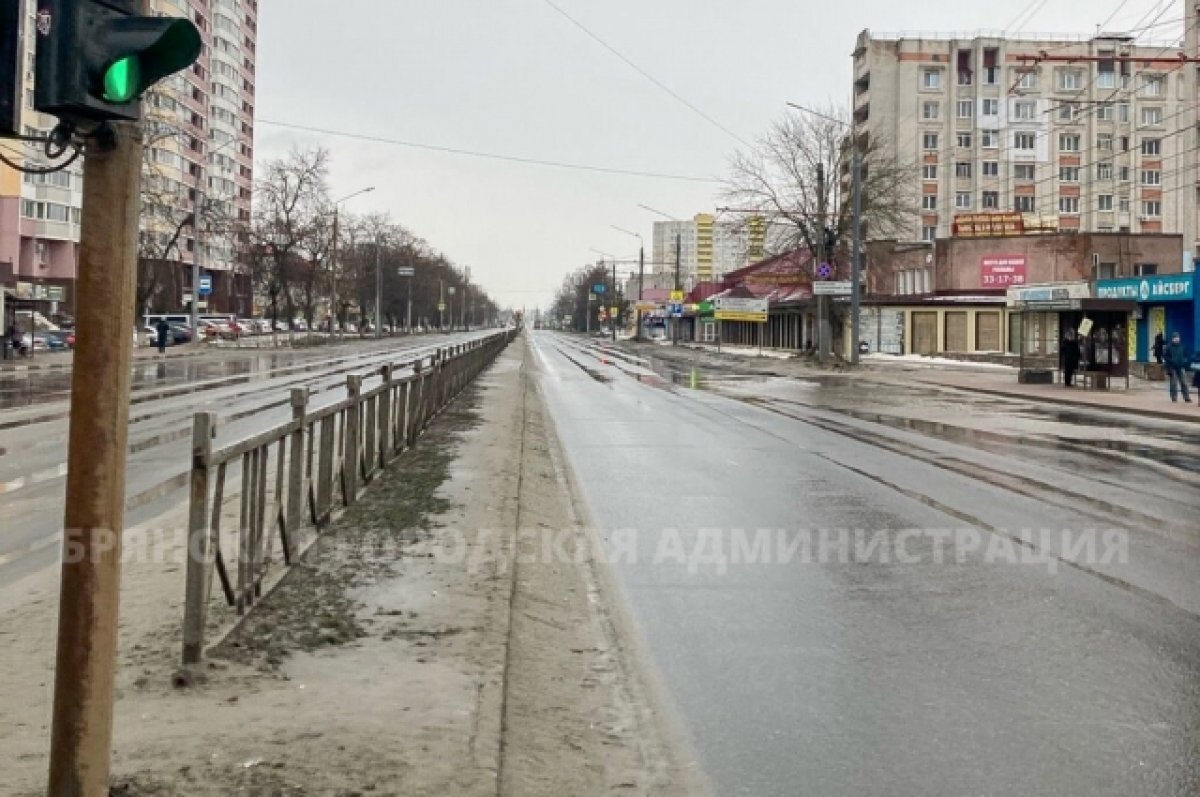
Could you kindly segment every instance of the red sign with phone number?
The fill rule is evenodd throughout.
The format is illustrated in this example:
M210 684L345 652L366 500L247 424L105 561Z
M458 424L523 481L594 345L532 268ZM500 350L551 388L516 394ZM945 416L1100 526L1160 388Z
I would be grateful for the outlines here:
M1010 286L1026 284L1027 266L1025 255L998 255L996 256L987 256L982 259L981 276L981 286L987 288L1006 288Z

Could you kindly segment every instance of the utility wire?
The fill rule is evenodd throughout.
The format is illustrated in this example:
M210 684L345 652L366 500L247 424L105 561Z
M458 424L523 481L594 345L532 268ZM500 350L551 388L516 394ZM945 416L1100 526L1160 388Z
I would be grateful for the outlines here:
M753 148L751 144L656 78L604 40L571 15L553 0L542 0L549 6L589 37L667 94L709 123L744 146Z
M598 173L703 183L721 183L718 178L663 173L563 162L470 150L390 138L266 119L257 119L256 123L273 127L364 141L456 155L547 167Z

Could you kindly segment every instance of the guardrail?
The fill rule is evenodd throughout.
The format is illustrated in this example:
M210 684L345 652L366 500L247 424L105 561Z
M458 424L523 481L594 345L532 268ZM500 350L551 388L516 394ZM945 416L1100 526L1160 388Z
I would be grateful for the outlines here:
M225 600L241 616L260 598L268 568L276 560L275 537L279 538L279 555L285 568L301 556L301 532L306 525L318 531L328 523L337 505L353 505L361 487L371 481L389 462L412 445L434 417L502 351L517 333L513 330L438 350L433 354L347 377L345 399L310 411L307 387L291 391L292 419L253 436L214 449L217 420L214 412L197 413L194 417L182 663L185 675L201 663L214 575L219 578ZM240 485L237 528L221 530L227 495L236 494ZM364 379L379 375L379 384L363 390Z

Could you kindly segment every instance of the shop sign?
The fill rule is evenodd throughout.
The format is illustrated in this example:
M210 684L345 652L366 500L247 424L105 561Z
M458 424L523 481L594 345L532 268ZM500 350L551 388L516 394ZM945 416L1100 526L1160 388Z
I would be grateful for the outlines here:
M1097 286L1097 297L1107 299L1124 299L1147 303L1178 301L1191 301L1194 297L1194 274L1178 274L1098 281Z

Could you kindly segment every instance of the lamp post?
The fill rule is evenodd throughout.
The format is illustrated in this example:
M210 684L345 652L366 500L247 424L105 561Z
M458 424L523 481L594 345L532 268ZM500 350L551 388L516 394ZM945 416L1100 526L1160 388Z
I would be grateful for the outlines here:
M862 239L862 176L863 166L859 138L851 124L837 118L789 101L788 106L795 109L838 124L850 131L852 163L851 168L852 194L852 262L851 289L851 332L850 359L852 364L856 365L860 363L859 346L859 328L861 317ZM824 241L824 230L821 230L821 240Z
M334 211L331 252L331 269L333 278L331 284L331 311L330 332L333 333L334 327L338 322L337 303L337 282L339 274L338 254L339 236L339 225L340 205L351 199L363 194L376 190L373 185L354 192L334 202Z
M640 234L615 225L609 225L614 229L618 231L637 238L639 242L638 279L638 294L637 296L638 306L635 311L635 319L636 323L635 332L635 339L640 342L642 339L642 323L640 306L643 300L644 268L645 264L644 253L644 241Z

